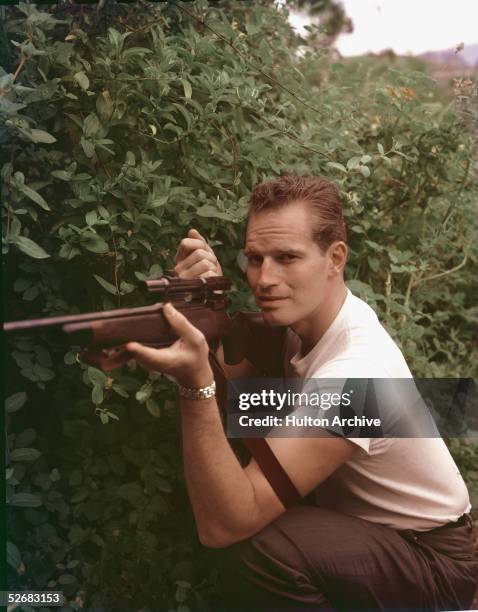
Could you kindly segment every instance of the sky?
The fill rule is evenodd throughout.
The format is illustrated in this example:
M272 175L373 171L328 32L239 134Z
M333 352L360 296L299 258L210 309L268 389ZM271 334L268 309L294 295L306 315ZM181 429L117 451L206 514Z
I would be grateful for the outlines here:
M462 42L466 44L478 43L478 0L341 0L346 12L351 18L354 24L354 32L350 34L342 34L335 45L343 56L360 55L369 51L376 52L389 48L400 54L412 53L417 54L430 50L439 50L454 47ZM300 28L308 23L307 19L300 15L293 15L290 20L294 26Z

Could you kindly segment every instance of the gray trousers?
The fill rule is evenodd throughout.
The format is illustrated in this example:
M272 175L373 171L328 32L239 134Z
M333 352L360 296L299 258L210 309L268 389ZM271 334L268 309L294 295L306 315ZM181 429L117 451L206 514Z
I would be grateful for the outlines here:
M464 610L470 607L475 591L478 572L478 561L473 552L471 518L463 518L458 525L446 526L426 532L399 531L323 508L301 505L290 509L253 537L221 551L220 567L223 610L260 611L271 610L327 610L366 611Z

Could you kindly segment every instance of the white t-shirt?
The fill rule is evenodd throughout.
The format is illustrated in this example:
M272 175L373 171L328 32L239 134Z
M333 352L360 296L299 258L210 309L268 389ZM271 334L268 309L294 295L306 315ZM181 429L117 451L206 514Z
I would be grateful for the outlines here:
M318 505L398 529L428 530L457 519L471 508L468 492L460 473L444 442L439 438L347 438L362 449L329 477L315 492ZM285 377L342 379L353 378L412 378L411 373L399 348L380 323L374 311L364 302L348 291L346 299L338 315L320 340L308 354L301 356L301 340L291 329L287 332L285 352Z

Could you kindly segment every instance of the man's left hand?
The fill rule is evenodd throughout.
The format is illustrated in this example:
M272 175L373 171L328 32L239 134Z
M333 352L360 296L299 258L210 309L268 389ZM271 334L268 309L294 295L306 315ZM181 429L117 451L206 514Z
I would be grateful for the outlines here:
M159 372L173 376L180 385L190 388L201 388L211 385L214 379L208 359L209 348L203 333L189 322L187 318L169 303L163 306L163 312L172 329L179 337L177 341L169 347L162 349L155 349L136 342L131 342L126 345L126 349L141 366L151 371Z

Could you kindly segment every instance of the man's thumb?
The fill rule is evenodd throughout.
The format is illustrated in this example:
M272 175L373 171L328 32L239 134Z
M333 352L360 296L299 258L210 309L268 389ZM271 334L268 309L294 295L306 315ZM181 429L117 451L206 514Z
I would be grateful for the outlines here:
M186 316L176 309L170 302L163 305L163 312L168 322L175 333L176 333L185 340L195 340L197 335L202 333L194 326L190 323Z
M188 237L191 238L196 239L200 239L206 242L205 238L200 234L198 230L194 229L190 229L188 232Z

